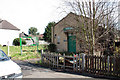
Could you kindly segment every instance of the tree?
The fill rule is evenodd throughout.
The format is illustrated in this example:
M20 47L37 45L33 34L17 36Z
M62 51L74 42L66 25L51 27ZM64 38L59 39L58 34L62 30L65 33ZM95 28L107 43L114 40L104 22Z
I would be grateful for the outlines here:
M66 11L68 11L69 8L71 13L71 11L78 15L75 20L81 25L76 28L77 27L73 27L76 31L76 29L78 30L76 34L77 35L77 39L79 43L81 49L82 48L85 52L85 50L89 50L87 51L91 53L89 54L95 54L98 48L99 49L108 49L106 48L111 49L109 48L113 47L113 43L114 43L115 36L114 36L115 34L114 30L116 26L116 20L119 15L116 16L114 15L118 6L115 1L111 2L107 2L104 0L98 0L98 2L95 2L95 0L64 0L65 4L65 8L68 10L63 9ZM102 31L99 30L101 27ZM113 37L112 40L110 36L111 36Z
M33 27L30 27L28 33L34 35L38 34L37 33L37 28Z
M37 34L36 32L36 35L40 35L39 31Z
M50 42L51 42L51 27L54 27L56 23L55 22L52 22L48 23L48 24L45 29L45 31L43 35L45 36L43 37L45 41Z

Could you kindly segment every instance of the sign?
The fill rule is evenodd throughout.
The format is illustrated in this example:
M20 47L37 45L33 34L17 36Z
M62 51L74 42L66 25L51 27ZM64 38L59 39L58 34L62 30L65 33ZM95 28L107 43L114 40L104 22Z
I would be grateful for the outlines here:
M33 43L33 45L39 45L39 42L38 37L32 37Z
M63 29L65 31L74 29L71 27L67 27Z

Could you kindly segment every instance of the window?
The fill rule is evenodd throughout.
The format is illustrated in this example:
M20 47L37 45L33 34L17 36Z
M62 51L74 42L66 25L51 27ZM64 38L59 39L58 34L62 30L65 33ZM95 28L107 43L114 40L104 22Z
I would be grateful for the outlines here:
M57 44L60 44L60 36L58 36L57 39Z
M56 35L55 33L54 38L56 38L57 34Z
M55 38L57 35L58 34L55 34Z
M9 58L7 56L4 52L0 50L0 60L4 61L2 60L8 60Z

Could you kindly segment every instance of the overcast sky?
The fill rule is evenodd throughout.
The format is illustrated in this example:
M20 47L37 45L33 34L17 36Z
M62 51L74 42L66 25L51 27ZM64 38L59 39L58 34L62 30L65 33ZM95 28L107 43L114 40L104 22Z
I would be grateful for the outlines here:
M0 0L0 18L6 20L11 23L17 27L21 29L21 33L23 30L23 32L28 33L28 29L31 27L36 27L40 33L41 34L43 33L45 28L49 22L54 21L58 22L61 18L62 18L67 14L61 14L62 10L58 7L61 7L62 1L64 0Z
M40 34L44 33L44 30L48 23L52 21L58 22L60 20L65 16L68 14L66 13L64 13L61 7L63 7L62 5L62 1L64 0L0 0L0 18L4 20L6 20L11 23L15 26L19 28L20 29L22 30L19 32L20 31L6 30L1 30L0 28L0 44L7 44L8 40L9 41L11 46L12 44L13 39L19 37L19 33L21 32L24 32L28 34L28 29L31 27L36 27L40 33ZM67 9L68 11L68 8Z
M28 29L31 27L36 27L42 35L43 31L44 33L44 28L46 27L48 23L52 21L56 21L56 22L60 19L62 18L59 10L58 10L61 3L60 0L0 0L0 18L4 20L6 20L11 23L15 26L21 29L21 33L23 30L23 32L28 33Z

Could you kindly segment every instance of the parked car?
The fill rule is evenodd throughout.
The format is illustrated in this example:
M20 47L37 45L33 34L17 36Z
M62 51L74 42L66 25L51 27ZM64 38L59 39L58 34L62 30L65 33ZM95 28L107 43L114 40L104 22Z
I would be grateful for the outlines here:
M11 60L11 58L6 55L1 49L0 52L0 80L3 79L16 78L22 78L22 72L20 66L19 67L16 63Z

